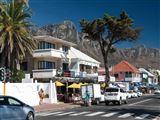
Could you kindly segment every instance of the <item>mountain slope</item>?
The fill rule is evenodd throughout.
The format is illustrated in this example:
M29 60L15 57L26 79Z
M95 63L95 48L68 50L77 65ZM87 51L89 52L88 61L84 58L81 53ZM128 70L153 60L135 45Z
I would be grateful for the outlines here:
M32 34L35 35L48 35L56 37L67 41L72 42L77 44L77 46L76 48L87 54L92 57L101 62L103 67L103 60L98 44L94 42L89 41L84 39L84 35L82 33L78 33L78 32L74 24L70 21L64 21L63 23L57 24L53 24L44 26L40 28L33 28L32 30ZM140 46L139 46L131 48L117 49L117 50L114 54L110 55L109 56L109 64L112 65L113 65L121 61L122 60L126 60L131 63L135 65L137 67L151 68L160 69L160 49L150 48L148 48L143 45L142 45Z

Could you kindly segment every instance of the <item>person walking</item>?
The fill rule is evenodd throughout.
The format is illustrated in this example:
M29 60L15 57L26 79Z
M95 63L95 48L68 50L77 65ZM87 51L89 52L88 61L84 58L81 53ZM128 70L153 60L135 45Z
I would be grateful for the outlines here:
M41 105L43 103L44 95L45 97L44 93L44 89L43 91L42 87L38 93L40 98L40 100L39 104Z

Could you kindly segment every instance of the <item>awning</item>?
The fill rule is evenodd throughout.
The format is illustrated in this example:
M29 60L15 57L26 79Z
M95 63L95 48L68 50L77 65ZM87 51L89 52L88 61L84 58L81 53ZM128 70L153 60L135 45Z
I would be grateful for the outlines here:
M79 84L74 83L70 85L69 84L68 88L75 88L80 89L81 85Z
M56 86L66 86L64 84L58 81L55 82Z

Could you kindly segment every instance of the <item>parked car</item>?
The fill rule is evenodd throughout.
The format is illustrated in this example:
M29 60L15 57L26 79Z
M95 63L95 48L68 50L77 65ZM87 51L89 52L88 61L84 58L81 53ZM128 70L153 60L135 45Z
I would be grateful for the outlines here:
M28 105L13 97L9 96L0 96L0 120L34 120L35 112L33 107L32 109L32 107Z
M154 93L155 94L160 94L160 89L156 89Z
M132 90L130 90L129 93L131 97L131 98L135 98L138 97L138 94Z
M104 95L105 103L107 105L111 102L114 104L118 102L119 105L121 105L123 101L126 105L128 101L127 100L127 94L123 89L119 88L113 88L109 87L111 88L107 88Z
M142 96L142 92L140 91L138 91L136 92L138 97Z
M132 98L132 94L128 91L126 92L127 94L127 96L129 99Z

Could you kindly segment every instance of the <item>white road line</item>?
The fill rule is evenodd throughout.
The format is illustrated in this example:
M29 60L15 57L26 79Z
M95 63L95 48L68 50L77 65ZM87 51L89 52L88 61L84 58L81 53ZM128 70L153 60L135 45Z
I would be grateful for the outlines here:
M63 113L61 112L55 112L51 113L43 113L38 116L48 116L58 114Z
M143 114L141 115L136 117L135 119L143 119L149 116L151 114Z
M57 114L54 116L61 116L71 114L75 112L68 112L64 113Z
M118 114L118 112L114 112L110 113L102 115L102 117L110 117L116 114Z
M126 118L131 116L135 113L128 113L118 116L118 118Z
M95 112L90 114L84 115L87 116L94 116L105 113L103 112Z
M131 106L141 103L151 100L152 99L148 99L144 100L130 104L127 106Z
M71 114L68 116L75 116L82 115L90 113L91 112L81 112L79 113Z

